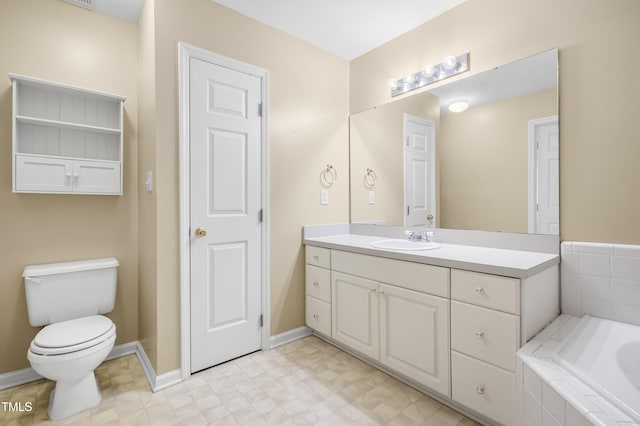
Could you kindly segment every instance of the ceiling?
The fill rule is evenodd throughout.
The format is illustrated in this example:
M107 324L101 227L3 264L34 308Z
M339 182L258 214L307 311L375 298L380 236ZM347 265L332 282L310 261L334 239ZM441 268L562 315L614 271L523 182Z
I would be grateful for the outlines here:
M337 55L347 60L351 60L381 45L464 2L466 0L211 0L217 3ZM94 11L137 23L144 0L92 0L95 5ZM79 0L64 0L73 3Z
M213 1L319 47L346 59L351 60L375 48L441 14L466 0L259 0L213 0Z

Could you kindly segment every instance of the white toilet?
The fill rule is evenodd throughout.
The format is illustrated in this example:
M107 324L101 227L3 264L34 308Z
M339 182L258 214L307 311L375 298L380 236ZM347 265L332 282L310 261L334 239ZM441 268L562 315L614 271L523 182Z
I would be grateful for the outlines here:
M32 341L27 356L32 368L40 375L57 383L51 394L49 406L49 417L54 420L60 419L97 405L101 400L101 392L93 370L103 362L113 348L116 337L115 326L109 318L99 315L112 311L115 303L118 261L114 258L99 259L27 266L23 271L29 320L32 326L45 326Z

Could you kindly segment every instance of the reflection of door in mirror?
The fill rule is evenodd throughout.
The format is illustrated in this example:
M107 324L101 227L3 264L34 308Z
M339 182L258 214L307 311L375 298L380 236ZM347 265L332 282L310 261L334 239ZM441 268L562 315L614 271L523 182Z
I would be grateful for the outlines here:
M405 158L404 172L405 176L405 196L406 214L404 226L422 226L435 227L436 190L435 185L435 124L431 121L405 113L403 117L404 123Z
M559 139L558 116L551 116L529 121L529 210L529 222L528 233L559 235L559 161Z

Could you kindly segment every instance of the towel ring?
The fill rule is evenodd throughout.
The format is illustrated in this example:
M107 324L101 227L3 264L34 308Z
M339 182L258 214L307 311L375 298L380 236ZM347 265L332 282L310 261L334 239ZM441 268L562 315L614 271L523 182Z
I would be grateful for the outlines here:
M337 172L331 164L327 164L327 165L326 169L322 170L321 174L320 175L320 179L323 186L329 187L333 185L333 184L337 179Z
M366 173L363 177L363 183L366 188L370 189L374 188L377 182L377 176L375 172L371 169L367 167L366 172Z

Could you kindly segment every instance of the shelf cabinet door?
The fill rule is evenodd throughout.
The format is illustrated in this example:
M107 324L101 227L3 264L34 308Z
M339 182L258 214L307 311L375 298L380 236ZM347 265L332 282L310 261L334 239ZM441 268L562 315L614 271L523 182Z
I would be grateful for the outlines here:
M380 361L387 366L444 395L450 396L449 335L449 300L447 299L390 285L380 284Z
M379 360L379 323L377 282L370 280L338 272L332 272L332 338L375 360Z
M43 192L66 193L72 192L73 189L72 184L73 160L45 157L21 155L16 155L15 160L15 190L18 192Z
M121 172L119 163L82 160L73 160L74 192L86 194L121 194Z

